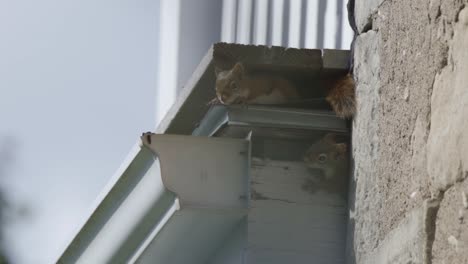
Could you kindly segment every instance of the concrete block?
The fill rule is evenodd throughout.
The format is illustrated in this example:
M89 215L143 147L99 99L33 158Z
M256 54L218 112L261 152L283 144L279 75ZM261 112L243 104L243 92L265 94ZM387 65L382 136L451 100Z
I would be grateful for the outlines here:
M377 263L381 264L394 263L426 263L430 257L430 253L431 240L433 229L432 225L438 205L438 203L427 199L422 207L413 209L384 239L375 250L365 255L359 263L368 264L372 264Z
M435 78L433 89L431 104L431 126L427 146L428 172L430 176L432 185L436 188L442 190L462 179L468 177L468 134L465 132L468 131L468 94L466 86L468 82L468 53L466 49L466 43L468 43L468 8L464 8L459 14L459 20L454 27L454 34L453 38L449 43L449 48L447 64Z
M353 122L353 154L355 165L353 178L355 182L355 203L351 203L351 226L354 230L351 258L355 256L355 263L468 263L464 252L468 252L465 247L466 213L459 212L464 202L468 204L461 192L451 195L452 189L468 177L468 118L468 94L466 88L468 81L468 53L464 47L468 41L468 16L460 1L416 1L356 1L357 22L361 33L357 38L354 58L357 87L357 114ZM436 189L447 190L436 223L437 204L428 199L439 193ZM373 18L373 30L362 33L366 25ZM463 223L459 220L458 215L462 215ZM459 222L450 222L453 218ZM431 250L434 257L431 261Z
M357 165L356 169L360 169L363 165L368 172L372 171L372 160L377 158L378 138L377 134L378 130L377 123L374 119L378 110L379 100L379 93L380 81L379 77L380 67L380 61L379 54L375 52L380 44L380 39L378 33L374 31L362 34L357 38L355 46L355 66L354 71L356 82L357 113L354 119L353 126L353 151L355 160Z
M379 206L380 201L378 195L374 192L375 180L377 178L375 164L378 159L379 151L378 122L374 119L377 115L379 103L380 71L380 61L379 54L374 51L378 49L380 42L380 37L378 32L371 31L362 34L356 39L355 50L355 65L354 72L356 84L357 113L353 121L353 130L352 137L355 166L352 178L356 182L355 193L355 208L350 208L351 211L355 211L356 218L355 219L354 249L348 249L348 251L353 250L356 252L349 252L348 255L356 255L358 264L361 255L372 248L377 241L374 228L369 228L372 223L372 219L377 219L378 215L373 208Z
M435 239L433 245L432 255L433 257L433 263L468 263L468 203L467 199L468 193L468 179L463 180L465 181L456 184L447 190L442 201L437 215Z
M360 33L367 29L372 22L372 15L376 13L378 8L384 0L356 0L355 3L355 13L356 25L359 33Z

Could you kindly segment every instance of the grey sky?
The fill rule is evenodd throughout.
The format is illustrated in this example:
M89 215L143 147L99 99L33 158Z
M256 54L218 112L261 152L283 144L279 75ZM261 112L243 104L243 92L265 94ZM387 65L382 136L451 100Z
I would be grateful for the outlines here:
M14 138L17 143L14 162L7 179L1 180L7 184L9 196L15 204L25 204L32 208L32 218L9 224L7 242L11 255L17 263L49 263L54 260L70 239L88 212L88 208L107 181L118 168L120 164L137 140L141 132L151 130L155 127L155 96L157 64L158 1L154 0L16 0L12 1L0 0L0 137L9 136Z

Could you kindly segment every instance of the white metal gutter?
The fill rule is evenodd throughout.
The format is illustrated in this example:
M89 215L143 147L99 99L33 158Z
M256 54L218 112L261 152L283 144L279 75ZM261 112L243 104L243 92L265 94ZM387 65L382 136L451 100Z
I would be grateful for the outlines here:
M143 135L140 149L124 170L116 182L112 182L112 188L107 192L86 223L58 261L60 263L119 263L124 262L153 263L157 259L157 263L202 263L208 259L219 244L247 213L247 184L249 145L248 140L168 135L159 135L148 133ZM185 253L180 253L181 247Z
M144 147L142 141L138 141L125 160L95 201L90 213L86 217L76 235L58 259L57 263L75 263L95 257L95 261L90 263L104 263L105 261L118 260L123 255L129 256L140 250L145 236L151 233L155 225L159 220L157 216L162 217L164 213L172 207L176 198L175 194L165 189L159 173L159 162L148 148ZM196 88L214 80L211 73L214 69L212 63L213 49L210 49L202 60L169 112L156 129L157 133L191 134L190 130L186 129L184 124L188 123L184 114L182 118L178 114L180 110L185 108L187 102L194 99L194 92L201 90ZM136 226L125 225L119 222L126 231L118 229L118 224L114 222L112 217L122 212L129 213L126 209L132 208L121 207L126 199L138 195L135 189L145 178L152 187L150 197L141 200L140 209L147 208L155 202L160 206L158 214L147 216L148 220L141 219L128 221L142 222ZM203 115L207 108L203 103L201 108L196 111L192 110L188 113L195 113L197 117ZM103 236L107 230L112 230L109 237ZM129 242L123 241L123 236L128 236ZM156 197L160 197L162 202L158 203ZM134 229L134 235L127 233ZM195 99L199 100L200 95L196 95ZM207 97L202 91L202 97ZM134 215L127 216L136 219ZM142 188L147 186L143 184Z
M160 164L149 150L138 146L138 151L134 150L113 179L109 183L107 188L98 199L99 205L94 208L92 213L58 261L60 263L106 263L128 254L139 245L139 241L135 241L134 235L152 227L152 223L145 220L152 208L157 207L162 211L170 207L176 196L165 189L160 176Z

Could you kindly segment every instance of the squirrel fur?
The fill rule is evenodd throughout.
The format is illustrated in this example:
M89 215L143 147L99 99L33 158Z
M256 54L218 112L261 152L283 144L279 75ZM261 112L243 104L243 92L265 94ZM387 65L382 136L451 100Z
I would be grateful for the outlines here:
M280 76L268 74L247 74L242 63L238 61L231 70L223 70L216 69L216 100L225 105L236 104L279 104L294 101L300 99L299 94L297 89L292 82ZM348 74L337 79L329 80L326 82L327 92L326 99L338 116L342 118L351 118L355 112L355 84L352 75Z
M237 62L231 70L223 71L216 69L216 92L218 100L222 103L227 105L232 104L275 104L284 103L289 101L298 99L299 97L297 90L293 84L288 80L279 76L260 74L254 75L246 73L246 72L242 63Z
M347 143L337 143L337 135L333 133L329 133L309 147L304 156L304 161L307 167L314 169L318 169L323 172L325 180L331 180L346 176L349 168L348 147Z
M355 87L355 83L352 75L349 73L344 76L333 82L329 87L327 93L326 99L327 101L338 116L342 118L352 118L356 111Z

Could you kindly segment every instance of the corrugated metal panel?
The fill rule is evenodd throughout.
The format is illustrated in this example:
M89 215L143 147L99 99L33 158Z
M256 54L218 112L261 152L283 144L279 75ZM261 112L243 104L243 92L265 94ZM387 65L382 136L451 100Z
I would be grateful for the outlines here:
M304 24L301 17L302 0L290 0L289 3L290 7L289 8L289 14L288 37L288 47L292 47L299 48L303 46L301 43L301 26Z
M283 11L284 13L285 1L283 0L273 0L273 5L271 10L272 14L271 15L270 26L271 38L271 42L266 44L269 44L277 46L282 46L286 43L283 43L283 27L284 21L283 23L284 18Z
M250 44L261 44L302 48L349 49L352 40L353 32L348 24L346 4L346 0L269 0L223 0L223 9L222 41L231 43Z
M347 3L349 1L342 1L343 20L342 22L343 26L341 29L341 37L342 35L341 43L341 47L348 48L349 48L350 44L352 41L354 37L354 32L349 24L348 20Z
M318 43L319 32L319 28L317 26L319 18L319 1L315 0L307 2L305 9L305 31L304 35L305 41L304 46L307 47L318 47L317 43Z
M236 42L242 44L248 44L252 43L251 38L251 31L253 31L252 22L252 0L239 0L238 3L237 23Z
M325 20L324 24L325 28L324 41L324 48L338 48L341 44L340 37L341 33L339 29L341 26L341 22L342 18L338 14L338 6L341 10L341 5L338 4L336 0L334 1L326 1L327 4L325 12Z
M259 45L263 45L267 43L268 31L268 11L269 1L267 0L259 0L255 2L254 27L254 44Z
M237 1L235 0L223 0L222 19L221 38L223 41L230 42L235 42L236 31L237 15Z

